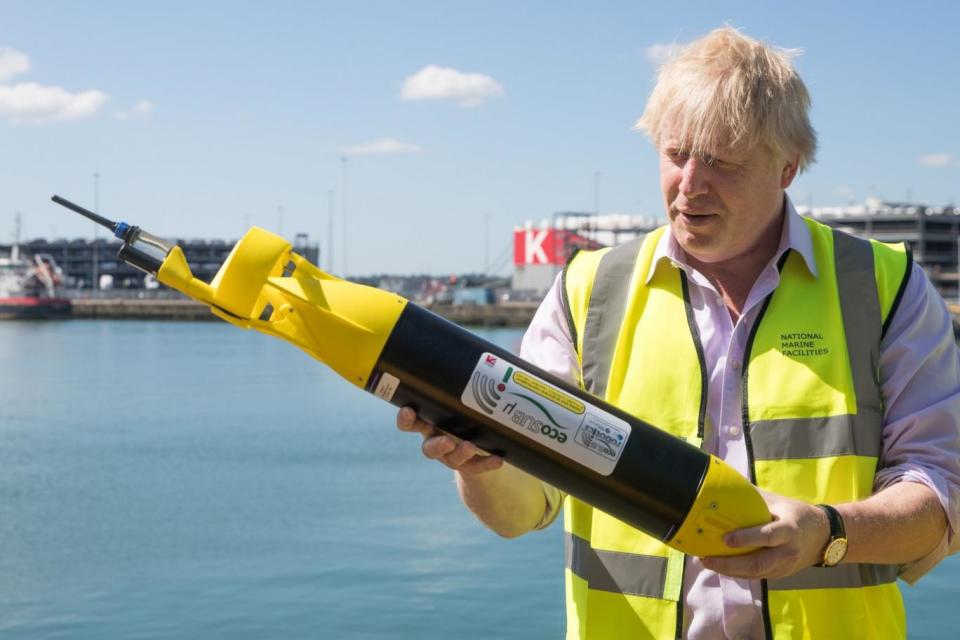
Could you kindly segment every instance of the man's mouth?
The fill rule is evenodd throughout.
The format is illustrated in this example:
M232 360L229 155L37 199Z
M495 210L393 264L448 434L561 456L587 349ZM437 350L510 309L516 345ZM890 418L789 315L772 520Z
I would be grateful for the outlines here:
M684 224L691 226L704 226L713 222L719 218L716 214L708 213L690 213L678 212L678 215Z

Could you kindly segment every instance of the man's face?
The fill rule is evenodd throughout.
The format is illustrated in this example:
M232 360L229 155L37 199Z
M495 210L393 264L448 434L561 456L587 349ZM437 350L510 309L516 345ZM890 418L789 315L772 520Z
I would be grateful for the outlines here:
M714 156L695 157L681 150L682 146L675 136L665 135L659 148L661 188L673 235L687 254L705 263L717 263L739 257L759 248L778 232L783 202L783 191L795 176L795 166L775 162L766 147L722 149Z

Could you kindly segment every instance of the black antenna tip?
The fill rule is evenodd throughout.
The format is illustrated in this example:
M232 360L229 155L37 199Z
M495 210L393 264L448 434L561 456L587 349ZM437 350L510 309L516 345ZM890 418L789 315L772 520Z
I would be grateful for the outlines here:
M118 223L110 220L78 205L57 195L53 195L51 199L52 201L73 211L109 229L113 232L117 229Z

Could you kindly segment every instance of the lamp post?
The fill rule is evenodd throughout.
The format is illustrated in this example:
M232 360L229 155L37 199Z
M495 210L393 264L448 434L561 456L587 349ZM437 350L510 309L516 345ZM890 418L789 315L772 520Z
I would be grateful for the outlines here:
M489 257L489 212L484 212L484 268L483 270L484 276L488 276L490 268Z
M595 170L594 177L594 216L599 215L599 192L600 172Z
M348 222L347 199L347 168L348 156L341 156L342 177L341 200L342 218L343 216L342 229L342 244L341 249L343 265L343 270L342 277L347 279L348 273Z
M335 214L334 199L334 189L328 189L328 202L329 208L328 215L327 242L328 246L327 257L327 266L328 272L332 273L334 269L334 253L333 249L334 243L334 218Z
M99 292L99 253L98 249L99 231L99 225L94 224L92 271L92 289ZM99 172L94 172L93 176L94 180L94 212L99 214L99 182L100 176Z

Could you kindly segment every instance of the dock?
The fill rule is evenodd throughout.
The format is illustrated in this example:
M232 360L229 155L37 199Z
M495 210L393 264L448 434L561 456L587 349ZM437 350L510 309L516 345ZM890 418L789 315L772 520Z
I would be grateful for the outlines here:
M206 305L188 299L174 298L155 299L151 298L78 298L73 300L72 317L80 319L162 320L177 321L200 321L217 320ZM515 302L500 304L476 305L457 305L443 304L425 305L426 308L460 325L486 327L524 327L528 325L538 305L533 302Z
M182 321L203 321L216 319L207 306L189 299L84 298L73 299L72 317L79 319L144 319Z
M72 317L80 319L162 320L177 321L206 321L219 319L210 312L206 305L184 298L144 298L78 298L73 300ZM472 304L460 305L442 304L422 305L427 309L462 326L483 327L526 327L531 321L538 306L537 302L506 302L508 303L477 305ZM955 334L960 338L960 304L947 304L953 320Z

